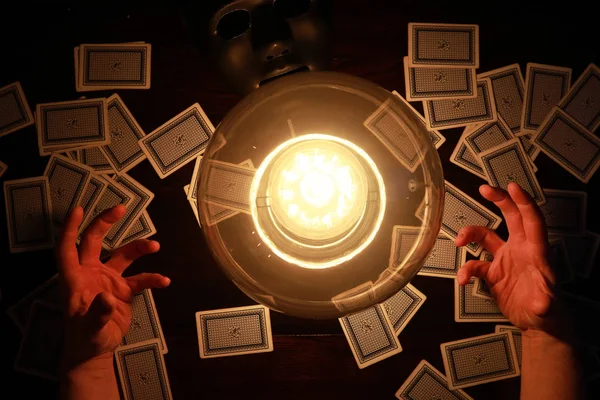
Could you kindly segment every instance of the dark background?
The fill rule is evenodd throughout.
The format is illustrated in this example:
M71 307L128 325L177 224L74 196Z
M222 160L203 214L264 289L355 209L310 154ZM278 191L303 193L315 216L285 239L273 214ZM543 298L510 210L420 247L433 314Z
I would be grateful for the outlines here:
M206 360L199 359L194 312L201 310L247 305L253 302L228 281L209 253L182 189L191 179L193 162L161 181L148 162L143 162L129 173L157 195L148 209L159 233L153 238L161 242L161 252L131 266L130 273L159 272L173 279L170 288L153 292L169 349L165 357L174 398L183 398L390 399L421 359L426 359L443 372L439 343L492 332L495 323L455 323L453 319L453 280L416 276L412 282L429 298L400 336L403 353L359 371L337 321L309 321L272 313L275 352L265 354ZM119 2L95 2L85 6L63 2L42 6L24 2L0 5L2 22L0 40L0 87L19 79L32 110L37 103L76 99L72 48L80 43L144 41L152 44L152 89L118 92L147 133L195 102L199 102L215 126L241 97L230 91L212 68L207 48L190 37L177 4L153 5L123 1ZM479 23L481 63L478 73L518 62L524 72L527 61L572 67L574 81L590 62L599 63L598 21L590 6L577 1L537 5L519 1L473 3L407 0L333 1L333 70L361 76L391 90L404 91L402 57L407 54L407 22ZM0 282L2 311L57 272L50 250L10 255L6 229L0 229ZM1 398L55 397L57 384L14 372L12 366L21 335L3 311L0 316L0 372L3 384L0 390ZM42 175L48 158L39 156L34 126L0 138L0 159L10 165L3 181ZM594 206L600 202L599 176L584 185L541 153L536 161L541 187L588 191L588 230L600 232L599 210ZM447 179L477 199L477 188L483 181L447 161L462 131L454 129L441 131L448 140L439 150ZM519 379L510 379L466 389L474 398L502 399L519 397ZM596 270L588 281L578 280L566 289L599 301L600 272L596 261ZM592 322L599 317L579 307L577 322L588 341L600 342L600 336ZM600 394L600 384L598 379L590 388L592 397ZM88 96L109 96L112 92L94 92ZM503 223L498 232L506 238L506 229ZM0 225L7 225L2 211ZM198 19L208 19L208 11Z

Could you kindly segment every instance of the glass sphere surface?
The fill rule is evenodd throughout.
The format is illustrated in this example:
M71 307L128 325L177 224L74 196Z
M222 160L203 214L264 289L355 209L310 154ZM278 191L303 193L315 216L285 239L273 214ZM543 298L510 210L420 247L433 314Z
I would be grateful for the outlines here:
M385 300L407 284L425 262L436 240L441 222L444 183L441 162L423 120L402 99L371 82L349 75L330 72L304 72L280 78L264 85L237 104L219 124L203 157L198 185L198 207L202 228L209 247L224 272L248 296L276 311L307 318L335 318Z

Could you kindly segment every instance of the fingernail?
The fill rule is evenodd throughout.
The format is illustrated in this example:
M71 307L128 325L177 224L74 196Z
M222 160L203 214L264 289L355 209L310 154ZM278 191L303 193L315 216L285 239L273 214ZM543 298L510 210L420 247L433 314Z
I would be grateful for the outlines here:
M169 286L171 282L171 279L167 277L164 277L164 281L167 287L168 286Z

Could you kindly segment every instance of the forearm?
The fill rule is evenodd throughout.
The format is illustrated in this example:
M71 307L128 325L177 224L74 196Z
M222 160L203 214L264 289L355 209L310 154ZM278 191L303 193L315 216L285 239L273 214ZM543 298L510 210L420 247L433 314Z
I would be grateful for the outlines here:
M113 359L112 354L105 354L94 359L72 366L68 361L64 361L61 376L61 400L78 400L82 399L91 400L119 400L120 398L113 363Z
M539 330L530 329L522 333L522 339L521 400L540 399L550 400L557 399L584 399L584 393L579 364L577 354L572 342L572 334L560 335L560 338Z

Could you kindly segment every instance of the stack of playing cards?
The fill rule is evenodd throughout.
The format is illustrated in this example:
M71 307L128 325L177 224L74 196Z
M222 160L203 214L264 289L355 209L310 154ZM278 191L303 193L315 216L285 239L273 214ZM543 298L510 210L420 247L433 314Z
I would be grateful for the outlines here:
M151 45L143 42L133 42L135 43L111 44L83 44L74 48L75 74L75 83L77 92L101 90L128 89L149 89L151 74Z

